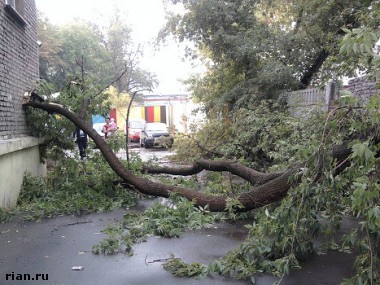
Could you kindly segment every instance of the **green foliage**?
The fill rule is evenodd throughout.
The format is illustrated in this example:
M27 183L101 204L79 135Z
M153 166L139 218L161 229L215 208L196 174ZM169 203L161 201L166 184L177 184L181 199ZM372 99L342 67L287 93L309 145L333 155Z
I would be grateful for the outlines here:
M74 127L72 123L64 119L60 116L55 114L49 114L40 110L29 108L26 111L28 125L30 126L34 135L44 138L44 143L40 145L41 155L42 160L46 159L49 156L49 152L51 154L53 159L63 156L65 150L72 150L75 146L72 140L73 133L74 131Z
M188 264L184 262L180 259L176 258L172 255L170 259L166 262L163 264L163 268L174 275L178 277L188 277L203 278L207 276L209 272L208 267L205 265L197 262L191 263L193 264Z
M38 36L39 40L43 43L39 48L39 71L40 77L50 82L55 80L55 68L64 67L66 63L64 63L59 55L62 49L62 44L59 38L59 33L57 33L58 28L50 23L48 19L43 16L39 11L38 16L37 26ZM51 66L54 66L53 71Z
M4 223L10 221L12 214L12 212L2 208L0 208L0 223Z
M371 63L340 51L351 51L350 45L343 45L340 50L339 45L344 36L347 42L351 36L345 37L344 29L353 31L355 40L355 50L369 52L373 47L373 40L379 38L378 26L379 20L378 1L353 1L349 0L337 1L309 0L283 1L260 1L252 0L230 1L206 0L199 1L177 0L166 0L174 4L181 3L185 8L185 13L170 13L168 19L166 28L161 32L161 36L173 35L180 41L190 41L196 49L189 52L190 57L201 56L209 70L201 76L192 78L188 83L195 97L203 103L207 112L217 109L219 111L226 107L242 107L255 100L275 98L279 95L279 91L298 88L302 89L336 77L353 76L358 68L365 70Z
M232 220L238 220L238 219L246 217L246 214L242 213L238 213L238 211L244 207L239 200L233 198L229 198L227 199L226 208L226 218Z
M87 23L82 23L78 22L62 27L53 26L48 20L39 18L38 29L38 33L43 44L40 51L40 72L44 79L54 84L56 91L63 89L66 83L66 79L69 75L76 74L77 78L81 78L81 64L88 74L92 74L97 80L98 84L106 85L111 79L110 75L112 70L110 63L110 54L102 43L102 37L95 26Z
M239 96L245 94L235 94L232 92L228 92L236 86L244 82L244 75L234 63L229 62L227 63L209 67L209 68L205 76L193 76L184 82L190 86L191 86L193 99L197 102L202 102L204 105L204 109L207 114L211 114L224 109L226 101L227 102L232 105L236 101ZM242 101L243 97L239 99Z
M345 34L340 44L340 54L346 57L342 69L346 68L347 65L352 65L352 62L356 62L355 67L372 76L379 76L380 65L379 46L376 46L380 36L379 28L374 27L374 23L378 23L380 19L380 12L379 14L380 4L376 1L371 1L371 7L367 10L360 11L357 16L364 22L360 27L348 28L342 28Z
M321 119L320 115L317 114L309 120L300 120L291 116L276 106L271 106L272 102L263 102L253 110L245 109L241 109L234 113L234 117L229 126L231 130L231 135L228 142L217 149L228 157L233 157L248 162L250 166L258 170L266 170L274 167L295 162L296 154L299 149L312 145L316 134L312 132L308 126Z
M302 1L182 1L172 0L184 3L186 10L184 15L171 17L166 32L171 32L181 40L193 40L209 63L209 70L203 78L192 78L189 82L196 98L203 104L208 116L206 121L186 146L178 150L181 157L222 156L239 160L259 170L276 170L300 161L305 163L292 180L299 182L282 201L259 210L255 222L249 226L248 240L223 258L207 266L195 263L189 265L173 257L164 267L178 276L203 276L214 272L238 278L249 278L257 272L265 272L281 277L298 267L307 256L316 251L313 241L317 235L336 233L341 225L344 215L354 215L360 221L359 225L340 241L328 241L326 248L348 251L355 247L360 251L356 263L357 275L343 282L347 284L372 284L378 282L379 205L378 163L375 156L379 150L374 142L378 141L378 98L374 97L365 110L357 110L358 103L350 100L351 107L341 106L341 111L334 111L333 119L315 115L311 118L299 120L288 116L281 106L261 99L276 98L280 90L297 86L303 88L311 83L317 84L330 76L351 75L356 68L363 70L378 68L378 58L372 51L374 41L378 38L378 3L374 1ZM131 244L146 235L179 236L181 226L188 225L188 221L172 209L180 208L176 203L177 208L169 208L154 204L154 212L147 211L143 217L127 218L128 234L123 234L125 227L111 231L111 237L93 251L98 252L115 252L116 248L124 245L129 253ZM338 165L345 161L333 161L329 152L333 146L349 142L352 149L349 166L340 174ZM222 176L215 175L209 184L214 192L226 194L232 190L219 187L223 181ZM235 209L241 205L231 198L227 204L227 210L232 218ZM201 220L194 226L200 226L204 222L195 212L196 219ZM180 211L191 215L185 207Z
M54 26L42 15L38 15L38 35L43 44L39 50L40 62L40 74L43 79L53 84L55 91L59 91L69 87L72 82L84 81L91 82L100 90L105 87L116 79L121 78L114 84L119 92L128 92L135 88L140 89L151 89L156 83L154 75L138 67L142 51L136 50L131 37L131 28L125 25L119 13L116 13L110 22L108 27L102 28L93 23L89 23L77 21L64 26ZM97 90L92 96L98 94ZM70 77L69 81L65 80ZM127 68L128 72L124 72Z
M146 236L152 235L172 238L173 237L179 237L181 233L185 229L198 229L209 226L214 223L220 220L220 216L210 213L207 207L203 208L194 207L193 203L181 197L177 197L173 195L170 200L163 203L157 201L147 210L142 214L138 214L132 212L125 214L122 224L111 229L108 228L103 231L110 236L98 244L93 246L93 253L98 254L108 254L121 251L132 255L134 244L142 240ZM118 244L118 250L114 250Z
M102 231L108 235L108 237L104 239L98 244L93 247L93 251L96 255L97 254L103 253L107 255L112 254L119 252L121 245L121 241L118 237L123 233L122 229L119 227L110 225L105 229Z
M193 135L192 133L191 137L185 136L177 135L174 145L176 150L176 154L173 158L173 160L184 161L195 161L200 158L214 156L214 154L217 150L217 146L226 142L231 134L231 129L226 126L224 122L220 120L208 120L204 122L199 121L197 124L192 126Z
M176 148L177 152L176 160L180 160L195 159L201 157L214 156L214 153L223 154L224 158L233 159L237 159L251 167L260 171L281 169L292 163L297 162L297 159L304 160L308 158L313 150L318 144L319 135L323 126L320 122L325 119L323 114L317 112L313 113L311 118L307 118L300 120L285 112L281 104L273 101L262 101L253 108L242 108L234 112L230 113L230 119L224 121L216 120L208 120L206 124L198 126L197 132L192 135L192 139L182 139ZM204 149L199 148L200 144ZM310 128L311 124L315 128Z
M174 177L170 175L166 175L160 174L162 175L156 175L154 179L156 179L161 182L168 185L172 185L185 187L189 189L197 190L199 186L196 177L192 176L193 177L184 177L178 176L180 177ZM149 177L148 175L147 178Z
M151 90L157 83L155 75L138 67L140 59L144 52L139 48L134 48L131 28L125 25L125 20L118 10L116 10L103 37L106 41L106 46L110 55L112 66L111 74L113 78L117 78L124 72L123 76L116 82L115 86L118 92L130 92L137 89L144 90L142 89ZM125 70L129 71L124 73Z
M26 117L27 123L30 127L34 136L44 138L44 144L40 146L41 154L42 158L45 159L50 155L54 160L64 155L64 150L72 150L75 146L72 139L75 128L73 124L60 115L56 114L48 113L39 109L27 108L26 111ZM46 81L40 81L37 90L38 94L46 96L46 100L52 102L56 102L57 98L54 98L52 94L54 86ZM64 99L64 95L59 99Z
M317 234L332 234L340 227L343 214L353 212L361 221L359 229L352 229L353 234L358 230L365 233L365 239L351 238L348 244L346 236L342 241L342 247L359 246L360 252L356 264L358 275L344 284L370 284L379 278L376 268L380 259L376 251L380 230L379 226L378 205L380 201L378 178L378 168L376 164L375 155L377 148L365 141L355 140L352 144L351 164L343 173L333 176L333 164L326 153L336 141L342 140L342 131L347 136L352 136L353 126L357 127L361 126L360 133L364 134L364 129L371 130L371 119L359 112L349 117L342 117L348 113L344 111L336 116L340 119L330 126L334 128L329 130L329 135L324 145L314 147L314 154L303 169L303 174L301 183L289 192L286 198L274 208L267 208L262 210L258 221L249 227L250 231L250 236L246 242L215 265L211 265L213 269L220 273L242 278L247 278L255 272L265 272L280 276L288 274L290 270L299 266L299 262L306 256L315 250L313 240ZM321 166L321 162L321 153L324 161Z
M178 152L180 157L192 158L221 156L238 160L259 170L278 170L298 162L305 162L292 179L299 182L282 201L258 210L255 222L248 226L250 236L238 248L207 266L197 263L188 265L173 257L164 267L179 276L203 276L214 273L247 279L259 271L279 276L287 275L291 270L299 267L307 256L318 250L313 243L316 235L334 235L341 225L344 215L353 215L360 223L339 241L330 240L321 249L349 251L355 249L359 252L355 265L357 274L343 284L375 284L379 282L379 242L380 225L379 168L377 154L379 150L379 96L374 96L366 108L358 109L361 103L347 97L343 106L327 119L320 115L299 119L288 116L281 104L261 99L277 98L280 90L316 84L331 77L352 76L357 69L372 74L378 72L379 58L373 49L373 44L379 37L379 1L331 1L311 0L281 1L209 1L170 0L174 3L183 2L187 11L182 15L171 15L167 29L181 40L193 40L210 68L204 77L189 79L195 98L201 102L207 112L207 120L199 126L192 139L184 138L189 144L180 146ZM157 203L143 214L127 214L123 224L105 229L109 237L94 247L93 252L107 254L123 251L131 253L134 244L150 234L171 237L179 236L183 228L198 228L216 220L206 209L195 208L190 202L175 198L173 204L168 206ZM332 147L344 143L351 147L350 165L341 173L338 166L347 161L332 161L330 153ZM75 180L55 178L60 189L76 189L92 183L85 168ZM234 194L237 189L222 187L223 176L215 174L205 187L209 193ZM39 188L24 196L27 201L41 201L41 197L49 197L50 193L41 182L35 181L30 187ZM80 102L70 97L74 90L76 95L91 96L95 92L83 93L79 86L73 86L62 95L67 101ZM226 209L230 218L238 218L234 211L242 206L235 199L229 198ZM81 55L73 46L66 51L67 58L80 59ZM90 29L89 34L77 33L82 40L95 38ZM110 189L107 175L100 182L102 189ZM112 26L112 33L125 32L120 26ZM55 116L47 116L55 125L59 122ZM56 133L69 127L56 125ZM76 34L67 36L78 43ZM124 46L115 41L115 47L119 49ZM79 108L78 103L71 108Z
M208 271L202 264L202 271L198 265L185 264L177 259L171 260L166 268L175 274L190 276L196 274L203 276L200 272L216 273L237 278L248 279L256 273L263 272L282 277L289 274L292 270L300 267L302 263L310 254L328 249L346 252L359 251L355 264L357 275L341 282L345 284L377 284L379 280L380 203L379 168L377 155L379 151L379 111L378 106L379 95L373 96L366 107L358 107L360 103L355 100L347 101L327 118L315 115L302 121L289 117L285 113L261 107L254 111L242 110L234 126L237 130L232 131L233 137L249 150L259 146L270 158L267 165L254 164L264 158L256 151L250 158L245 154L237 156L237 148L233 149L228 143L224 142L216 149L222 153L233 153L243 161L246 159L252 165L261 169L276 169L301 161L305 162L292 179L299 182L281 201L255 211L255 222L247 226L249 233L247 240L224 257L215 261L208 265ZM345 161L333 161L330 154L331 150L339 144L347 144L351 147L350 164L343 172L336 172ZM357 219L358 224L339 240L333 238L339 229L346 215L350 215ZM230 216L239 205L233 198L227 202L227 210ZM314 245L315 238L326 235L327 242L318 248ZM220 184L219 175L213 175L214 181Z
M17 210L23 214L25 219L34 219L72 213L79 214L93 212L100 212L118 208L132 206L135 202L136 196L133 191L129 191L118 185L114 185L114 180L118 179L100 154L93 153L90 158L84 161L80 161L70 158L61 158L58 165L51 171L46 178L38 177L33 177L28 174L25 175L18 201L18 205Z
M110 104L108 101L110 95L106 92L100 92L101 87L95 84L95 81L90 78L85 78L86 82L83 81L76 78L76 75L70 75L66 80L67 85L60 91L59 96L56 100L61 104L67 107L69 107L72 112L79 114L82 105L84 100L89 100L90 102L88 107L86 117L83 119L90 121L89 114L108 114L110 108Z

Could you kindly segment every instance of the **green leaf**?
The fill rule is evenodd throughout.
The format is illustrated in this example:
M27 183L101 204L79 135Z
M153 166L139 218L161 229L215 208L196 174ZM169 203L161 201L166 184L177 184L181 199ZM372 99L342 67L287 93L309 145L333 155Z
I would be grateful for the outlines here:
M357 143L352 146L352 152L351 157L354 158L358 159L359 163L367 165L370 163L375 161L375 152L372 151L369 147L369 141L362 143Z

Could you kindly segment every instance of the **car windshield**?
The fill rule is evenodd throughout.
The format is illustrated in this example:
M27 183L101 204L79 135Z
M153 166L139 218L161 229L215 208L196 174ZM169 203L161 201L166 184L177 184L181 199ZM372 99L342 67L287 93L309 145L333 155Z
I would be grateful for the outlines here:
M167 127L166 124L162 123L148 123L146 126L146 130L149 131L165 131L165 132L167 131Z
M142 129L144 126L144 121L130 121L129 123L129 127L132 129Z

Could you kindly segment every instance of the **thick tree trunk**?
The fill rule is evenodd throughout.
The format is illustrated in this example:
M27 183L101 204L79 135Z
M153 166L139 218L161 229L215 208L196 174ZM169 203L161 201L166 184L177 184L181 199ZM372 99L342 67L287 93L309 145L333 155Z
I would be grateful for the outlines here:
M309 69L305 71L300 80L299 87L299 89L306 89L310 84L313 77L319 70L330 54L325 50L321 50L320 52L315 59L313 63L309 68Z
M103 138L88 124L77 115L60 105L51 103L34 101L28 100L23 106L41 109L51 113L56 113L61 114L87 133L92 139L116 174L127 184L132 188L137 190L142 193L154 196L168 197L172 193L176 193L190 200L195 202L196 205L204 207L207 205L212 212L225 211L228 196L215 196L209 195L182 187L155 182L148 179L137 176L131 171L125 168ZM237 162L227 161L220 161L200 160L191 166L176 168L145 168L145 171L152 173L167 173L181 175L191 175L202 171L203 169L213 171L227 171L244 179L252 184L251 190L237 197L236 197L244 207L238 211L248 211L271 203L279 200L283 198L292 185L290 177L296 173L300 166L296 166L288 169L282 172L267 174L256 171ZM337 148L336 152L339 153L339 159L345 159L349 153L345 148Z

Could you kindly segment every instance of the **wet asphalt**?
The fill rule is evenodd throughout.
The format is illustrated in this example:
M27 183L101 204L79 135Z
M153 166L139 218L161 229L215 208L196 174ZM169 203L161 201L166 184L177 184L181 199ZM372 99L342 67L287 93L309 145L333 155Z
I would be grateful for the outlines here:
M100 231L110 224L117 223L122 219L125 209L109 212L79 216L62 216L43 220L36 222L27 222L14 218L10 223L0 224L0 284L18 285L25 284L61 284L68 285L72 284L85 285L89 284L98 285L106 284L111 285L186 284L252 284L250 280L235 280L217 276L211 276L205 279L178 278L163 270L161 260L166 260L171 253L187 262L202 262L207 263L222 256L234 248L245 239L247 233L243 222L218 224L210 228L186 232L179 238L167 238L149 237L146 241L135 246L133 256L118 254L108 256L91 254L92 246L102 240L106 236ZM281 284L322 284L331 285L340 284L342 278L352 276L353 272L354 254L330 252L325 255L315 255L311 257L302 265L302 269L293 272L282 280ZM280 279L271 276L263 275L255 275L256 284L261 285L272 284ZM30 274L30 277L38 280L17 280L18 274ZM83 266L83 271L75 271L71 269L76 266ZM139 204L136 209L141 210L145 209L145 204Z
M244 239L246 232L242 226L229 224L219 225L206 229L184 233L180 238L166 239L168 238L149 237L146 242L136 245L134 255L130 257L124 254L117 254L108 256L91 254L91 250L93 245L102 240L106 236L100 232L109 224L116 223L121 220L125 211L119 210L110 212L80 216L64 216L43 220L39 222L25 222L19 219L5 224L0 224L0 284L121 284L243 284L251 284L244 281L236 281L218 277L199 280L184 278L178 278L163 270L161 260L165 260L172 254L189 262L209 262L216 258L220 257ZM28 274L39 281L12 280L12 272L15 280L18 274ZM83 271L75 271L71 269L76 266L83 266ZM40 280L47 276L47 280Z
M0 225L0 284L19 285L29 284L34 285L85 285L89 284L98 285L137 285L160 284L170 285L205 284L226 284L230 285L239 284L252 284L251 280L235 280L214 275L204 279L180 278L172 275L163 269L161 260L165 260L172 254L187 262L200 262L207 263L225 255L228 251L233 249L246 238L247 232L244 226L245 222L232 222L215 225L210 228L185 232L178 238L169 238L150 237L144 242L135 246L133 256L118 254L108 256L92 254L91 250L93 245L101 241L106 236L100 231L110 224L117 224L123 217L127 209L121 209L116 211L78 216L63 216L31 222L27 222L15 217L9 222ZM313 255L302 264L302 269L293 272L282 280L280 284L285 285L309 284L314 285L339 285L342 279L353 275L354 254L333 252L323 255ZM259 273L255 278L257 285L268 285L280 279ZM143 200L132 210L142 211L150 205L151 201ZM348 219L341 231L346 233L350 226L355 222ZM73 267L83 267L83 270L75 271ZM32 280L16 280L22 276ZM165 153L157 152L161 157Z

